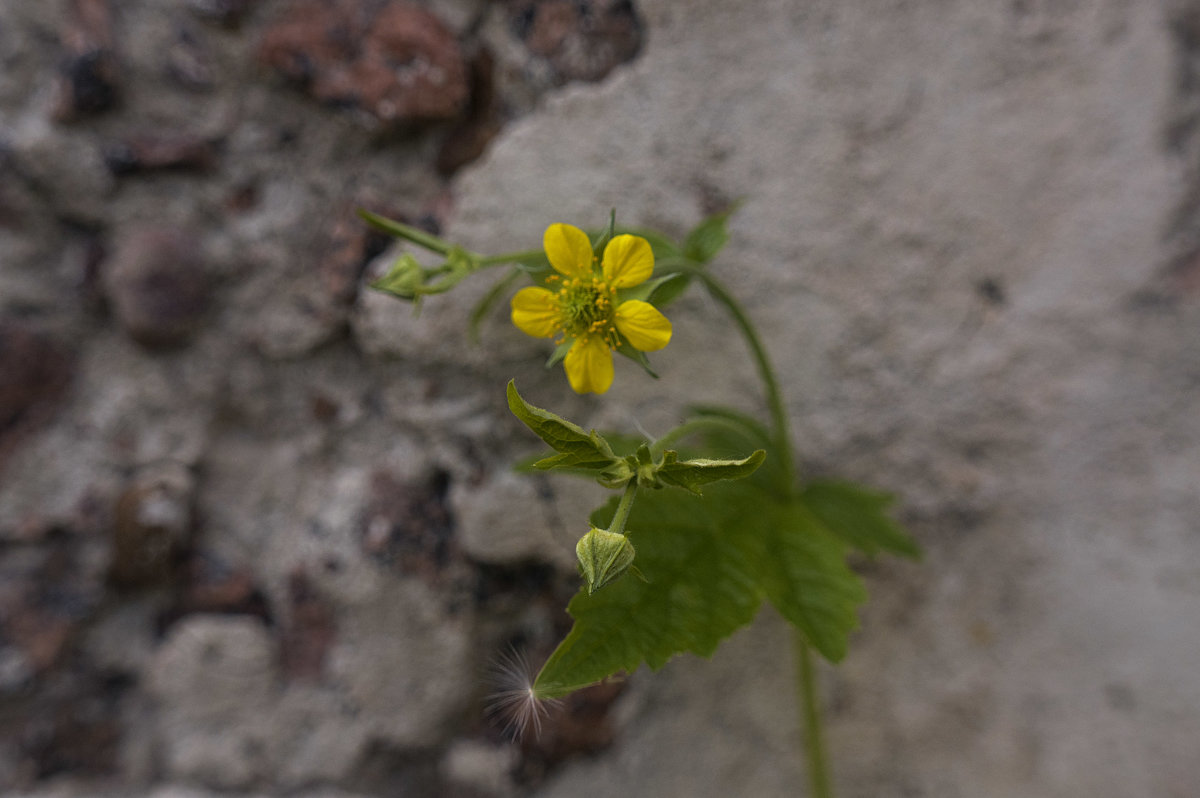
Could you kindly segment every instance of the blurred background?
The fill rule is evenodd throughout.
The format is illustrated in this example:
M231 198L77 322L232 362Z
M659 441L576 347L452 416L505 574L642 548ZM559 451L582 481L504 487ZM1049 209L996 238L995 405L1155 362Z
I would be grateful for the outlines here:
M353 215L362 206L490 253L537 247L548 223L648 225L676 235L739 199L730 245L713 267L755 314L780 369L804 473L848 477L898 493L897 514L926 550L923 562L856 561L872 594L845 663L821 670L832 765L841 796L1195 796L1200 767L1200 47L1200 3L1190 0L425 0L6 0L0 4L0 794L34 797L276 795L317 796L796 796L803 784L789 630L769 609L707 662L690 656L572 696L539 737L513 742L484 710L495 664L511 649L538 665L571 625L562 607L578 586L572 547L603 490L567 479L513 475L510 465L537 443L507 414L502 388L514 376L528 400L598 428L662 434L692 401L763 410L751 363L718 308L694 292L673 306L674 342L654 358L660 381L618 362L615 387L604 398L574 396L560 371L541 369L548 347L513 330L501 305L471 345L466 318L490 282L480 278L412 309L363 287L395 253Z

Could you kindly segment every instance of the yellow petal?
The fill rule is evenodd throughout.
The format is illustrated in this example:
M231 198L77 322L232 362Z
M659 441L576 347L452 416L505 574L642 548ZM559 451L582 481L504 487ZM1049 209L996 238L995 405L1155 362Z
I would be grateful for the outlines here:
M591 276L594 255L589 238L582 230L567 224L557 223L548 227L544 234L544 249L553 268L561 274L571 277Z
M669 320L652 305L643 301L629 300L620 304L615 310L615 322L618 330L637 349L644 351L656 351L663 348L669 343L672 333L672 326Z
M572 388L577 393L593 392L599 394L605 393L611 386L613 379L613 366L612 353L607 344L598 336L578 338L568 352L564 361L564 367Z
M554 294L544 288L536 287L526 287L517 292L511 300L511 316L513 324L528 335L540 338L553 337L560 329L558 303Z
M650 277L654 266L654 256L649 244L644 238L626 234L614 237L608 244L603 254L603 273L607 282L615 288L623 288L638 285Z

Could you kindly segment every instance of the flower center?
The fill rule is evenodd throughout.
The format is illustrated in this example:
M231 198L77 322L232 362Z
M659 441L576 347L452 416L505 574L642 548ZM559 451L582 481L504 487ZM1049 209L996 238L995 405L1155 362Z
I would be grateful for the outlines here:
M602 278L594 276L589 278L576 277L565 281L556 296L559 308L559 324L566 335L575 338L586 338L597 335L605 339L608 344L615 348L618 343L614 321L614 291Z

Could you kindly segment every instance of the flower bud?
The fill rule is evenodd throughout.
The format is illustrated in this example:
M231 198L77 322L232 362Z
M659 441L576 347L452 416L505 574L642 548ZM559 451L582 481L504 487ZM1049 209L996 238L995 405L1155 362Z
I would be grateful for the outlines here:
M587 583L589 594L620 577L631 567L635 557L635 551L631 542L623 535L594 527L578 541L576 549L580 569Z
M386 275L371 284L372 288L406 299L411 299L419 294L425 280L425 271L411 254L404 254L395 261Z

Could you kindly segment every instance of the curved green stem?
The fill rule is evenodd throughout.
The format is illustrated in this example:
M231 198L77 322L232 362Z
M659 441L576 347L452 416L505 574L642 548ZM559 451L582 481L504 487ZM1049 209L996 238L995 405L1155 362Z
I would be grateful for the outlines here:
M805 747L812 798L832 798L833 795L824 746L821 718L817 694L814 661L810 647L799 630L795 630L794 635L796 656L798 665L798 690L801 697Z
M772 420L775 448L775 456L779 458L784 475L786 488L789 493L794 490L795 473L788 418L781 391L765 348L750 319L740 304L724 287L720 282L704 271L696 271L694 275L701 280L712 297L726 307L742 333L753 356L761 378Z
M772 420L775 454L779 458L784 477L784 488L789 496L794 492L796 479L788 416L777 379L762 341L744 309L720 282L704 271L694 271L694 275L701 280L712 297L727 308L745 339L757 366L764 388ZM805 753L812 798L832 798L833 794L824 745L813 658L810 646L798 628L794 632L799 710L803 721Z

